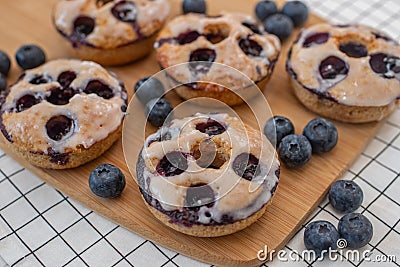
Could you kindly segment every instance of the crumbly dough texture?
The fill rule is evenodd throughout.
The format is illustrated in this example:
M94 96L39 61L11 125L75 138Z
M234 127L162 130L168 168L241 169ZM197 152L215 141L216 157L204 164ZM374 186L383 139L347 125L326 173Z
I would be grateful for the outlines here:
M267 33L257 34L242 24L243 22L253 25L258 25L256 21L250 16L238 13L225 13L220 16L214 17L208 17L203 15L191 14L179 16L170 21L159 34L158 41L155 45L157 53L157 58L159 63L163 69L182 63L188 62L190 58L190 54L197 49L213 49L216 53L216 57L214 62L224 64L241 72L254 82L257 82L270 75L280 52L280 44L279 39L275 36ZM226 68L219 67L214 64L206 74L194 74L188 69L176 68L167 70L170 75L179 82L186 83L193 81L208 81L217 82L234 90L237 85L238 80L237 73L231 72ZM253 56L245 54L239 45L239 40L247 38L255 42L263 48L260 56ZM202 35L194 41L182 45L171 40L182 34L193 31L196 31ZM214 44L205 37L209 34L224 36L222 40ZM209 86L198 88L198 90L213 91L221 91L221 88Z
M171 222L169 217L156 209L150 209L156 217L165 223L169 220L168 225L181 232L198 236L215 236L227 234L243 229L255 221L264 213L266 205L272 198L279 180L279 171L280 165L273 147L267 139L259 132L250 127L245 125L237 118L222 114L196 114L191 117L173 120L170 126L161 128L158 132L148 137L139 158L142 163L138 167L139 182L142 186L142 190L158 201L164 211L182 210L185 206L185 198L188 186L199 184L206 184L211 187L217 199L212 207L201 206L197 222L191 227L184 226L185 222L177 223ZM159 162L164 156L173 151L179 151L183 153L188 153L188 169L181 174L168 177L164 177L157 172L156 167ZM199 166L193 156L194 152L204 140L211 141L215 144L217 153L226 160L219 169L203 168ZM240 177L234 171L232 166L235 159L243 153L249 153L259 158L259 166L260 172L250 181ZM207 122L210 118L226 126L226 131L218 135L211 136L196 129L197 124ZM223 224L223 215L230 215L233 223ZM166 133L170 136L170 140L155 141ZM212 221L220 223L222 225L211 225Z
M4 137L12 140L7 141L14 151L22 155L32 163L41 167L50 168L72 168L87 162L103 153L115 141L119 138L121 131L121 125L125 114L124 112L127 102L127 94L123 85L116 77L96 63L76 60L54 60L32 70L28 70L2 97L1 114L1 124ZM74 72L76 77L69 86L78 92L64 105L55 105L46 100L54 89L61 86L57 79L61 73L69 71ZM72 129L59 141L50 138L46 129L46 125L50 118L60 115L66 116L73 121ZM113 96L109 99L103 98L96 94L83 92L90 81L100 81L112 90ZM17 108L19 99L28 95L39 99L39 103L19 112ZM62 164L50 160L53 155L68 155L68 160ZM33 84L29 82L38 77L45 77L49 81L39 84Z
M170 11L169 0L159 0L155 1L143 0L126 0L122 1L118 0L109 1L93 0L59 0L55 6L53 12L53 19L56 27L64 36L71 36L75 19L81 16L87 16L92 17L95 21L95 26L93 31L84 40L91 46L103 49L114 49L131 43L137 40L152 36L160 30L168 16ZM111 12L112 8L119 2L131 2L135 4L136 10L135 28L132 23L128 23L115 18Z

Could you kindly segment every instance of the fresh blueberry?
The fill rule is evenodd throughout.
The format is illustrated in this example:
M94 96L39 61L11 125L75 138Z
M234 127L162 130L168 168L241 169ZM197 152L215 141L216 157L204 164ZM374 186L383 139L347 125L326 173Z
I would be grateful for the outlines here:
M291 134L294 134L295 131L294 126L290 120L288 118L280 116L275 116L269 119L264 127L264 133L265 135L271 143L278 147L284 137Z
M332 249L337 249L337 241L340 237L340 236L335 226L329 222L320 220L321 221L315 221L310 223L306 228L304 234L304 243L307 249L315 252L318 257L321 255L322 251L328 251L330 247Z
M286 3L283 7L281 12L287 16L292 20L295 27L297 27L303 25L307 20L309 15L309 11L308 8L303 2L299 1L289 1L291 2L286 2Z
M7 79L5 75L4 74L0 72L0 91L5 90L7 86Z
M278 13L278 9L276 3L273 1L268 0L265 0L258 2L255 8L255 13L258 19L262 21L263 21L268 17L274 14Z
M204 0L184 0L182 4L183 13L185 14L190 13L198 13L205 14L207 9L206 1Z
M338 133L336 128L333 123L325 119L321 118L315 118L309 122L306 126L303 131L303 135L307 137L310 142L312 147L313 153L320 154L331 151L336 145L338 140Z
M31 69L35 68L45 63L46 59L46 56L43 50L39 47L35 45L24 45L17 50L16 55L16 60L19 66L24 70Z
M278 151L279 156L281 160L287 167L292 168L298 168L306 164L311 158L312 152L312 148L310 143L306 137L302 135L296 135L292 134L283 138L279 146Z
M372 239L373 233L373 227L370 221L363 215L359 213L349 213L341 218L338 225L338 229L340 236L346 240L348 247L356 249L363 247L368 244L368 242Z
M141 79L136 83L134 88L136 96L143 105L147 104L151 99L159 98L163 97L164 93L164 87L160 80L156 78L152 77L146 77Z
M275 14L270 16L265 20L264 25L266 31L277 36L282 41L288 38L291 34L293 30L293 23L291 19L287 16L283 14Z
M159 98L161 99L153 99L148 102L145 107L145 113L149 122L154 126L158 127L162 126L168 117L171 112L173 112L173 108L171 104L165 99L163 98Z
M0 73L4 74L6 77L8 74L10 69L11 63L9 56L4 52L0 50Z
M89 179L89 186L93 193L99 197L108 198L114 198L120 195L125 187L126 182L125 181L125 177L119 168L113 165L109 164L102 164L95 168L91 173Z
M329 199L332 207L341 212L346 213L352 212L359 208L363 201L363 192L361 188L354 182L350 180L338 180L330 186L329 195Z

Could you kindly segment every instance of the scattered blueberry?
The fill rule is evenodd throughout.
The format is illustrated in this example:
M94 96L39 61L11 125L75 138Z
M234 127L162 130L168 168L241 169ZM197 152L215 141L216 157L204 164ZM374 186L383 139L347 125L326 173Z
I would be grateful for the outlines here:
M265 20L264 25L266 31L277 36L282 41L288 38L291 34L294 26L292 20L287 16L283 14L275 14L270 16Z
M163 98L159 98L161 99L153 99L148 102L145 107L145 113L149 122L154 126L159 127L163 125L165 121L168 117L171 112L173 112L173 108L171 104L165 99Z
M278 9L276 3L273 1L268 0L265 0L258 2L255 8L255 13L258 19L262 21L263 21L268 17L274 14L278 13Z
M321 221L315 221L310 223L306 228L304 234L304 243L307 249L315 251L316 255L320 256L323 250L328 251L329 248L336 249L337 247L337 241L340 237L339 233L334 225L327 221Z
M7 78L4 74L0 72L0 91L5 90L7 86Z
M368 244L368 242L372 239L373 233L373 227L370 221L363 215L359 213L349 213L341 218L338 225L338 229L340 236L346 240L348 247L356 249L363 247Z
M160 80L156 78L152 77L147 77L140 79L135 85L134 89L137 97L142 104L147 104L151 99L160 98L164 95L164 87Z
M332 207L341 212L346 213L352 212L359 208L363 201L363 192L361 188L354 182L350 180L338 180L330 186L329 195L329 199Z
M309 14L308 8L303 2L299 1L289 1L291 2L286 2L284 6L283 7L281 12L287 16L292 20L295 27L298 27L302 25L307 21Z
M207 9L206 1L204 0L184 0L182 4L183 13L185 14L190 13L198 13L205 14Z
M41 48L35 45L24 45L17 50L16 55L16 60L19 66L24 70L31 69L35 68L45 63L46 59L46 58L45 54Z
M264 133L265 135L271 143L277 147L278 147L284 137L291 134L294 134L295 131L294 126L290 120L288 118L280 116L275 116L269 119L264 127Z
M313 153L321 154L327 152L331 151L336 145L338 140L338 133L336 128L333 123L325 119L321 118L315 118L309 122L306 126L303 131L303 135L307 137L311 144Z
M311 158L312 152L312 148L310 143L306 137L302 135L296 135L292 134L283 138L279 146L278 151L279 156L281 160L287 167L292 168L298 168L306 164Z
M119 168L113 165L109 164L102 164L95 168L91 173L89 179L89 186L93 193L99 197L108 198L115 198L121 194L126 184L124 175Z
M11 63L9 56L4 52L0 50L0 73L4 74L6 77L8 74L10 69Z

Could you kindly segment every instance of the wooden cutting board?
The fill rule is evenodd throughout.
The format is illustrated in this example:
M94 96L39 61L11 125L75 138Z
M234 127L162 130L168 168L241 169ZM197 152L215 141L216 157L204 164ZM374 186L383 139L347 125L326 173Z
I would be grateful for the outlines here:
M115 144L110 151L98 159L84 166L72 170L58 171L43 170L32 166L15 155L9 154L20 163L52 186L91 209L143 237L185 255L211 264L231 266L253 266L261 263L257 258L257 252L266 245L271 249L280 249L286 244L324 196L331 183L341 176L357 157L379 128L379 123L356 125L336 123L339 131L339 143L331 153L323 156L314 156L308 165L301 169L293 171L283 168L281 174L281 181L272 205L261 219L250 227L233 235L216 238L198 238L186 236L168 228L157 221L146 208L140 196L137 185L127 169L122 151L121 141ZM0 48L13 55L21 44L36 43L45 49L49 59L69 57L65 50L65 43L53 28L51 22L51 8L56 0L43 0L39 1L15 0L16 1L2 1L0 30L2 34ZM284 47L272 78L264 91L274 114L284 115L292 119L298 132L316 115L307 111L296 99L291 92L288 81L288 76L284 69L284 63L290 41L287 41ZM88 175L100 163L111 163L120 167L127 177L127 186L122 196L113 200L104 200L93 195L88 186ZM140 77L152 75L159 70L153 54L137 63L117 68L110 68L124 81L131 97L133 85ZM222 10L252 13L256 0L213 0L208 2L211 8L210 13L215 14ZM14 81L20 72L14 60L9 82ZM180 0L172 0L174 15L179 12ZM308 24L322 22L320 18L312 15ZM169 99L175 104L181 101L176 95L172 94ZM247 109L242 106L236 109L242 115L246 116ZM142 140L136 140L132 146L142 147ZM1 148L8 152L2 143Z

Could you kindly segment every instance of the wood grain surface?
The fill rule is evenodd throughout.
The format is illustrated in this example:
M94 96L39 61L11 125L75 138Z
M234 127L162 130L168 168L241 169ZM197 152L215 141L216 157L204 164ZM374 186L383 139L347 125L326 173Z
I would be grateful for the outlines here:
M336 123L339 131L339 143L331 153L323 156L314 156L308 165L301 169L295 171L282 168L280 184L272 204L262 218L250 227L233 235L216 238L197 238L178 233L161 224L149 212L142 201L137 185L127 169L122 151L121 141L115 144L105 155L90 163L73 170L57 171L39 169L11 154L18 162L55 188L98 213L149 240L190 257L212 264L223 266L253 266L261 263L257 258L257 252L266 245L271 249L280 249L286 244L324 196L331 183L340 177L360 153L379 128L379 123L356 125ZM38 44L45 49L48 59L65 58L70 57L64 48L66 44L53 28L51 20L51 9L56 0L15 0L1 2L0 17L1 17L0 30L2 34L0 48L12 56L20 45L30 43ZM299 134L308 121L317 116L308 111L299 103L290 90L287 73L284 68L289 40L284 47L272 78L264 91L274 114L283 115L293 119L296 129ZM121 197L111 200L102 199L93 195L88 186L88 177L93 168L101 163L111 163L120 167L127 177L127 186ZM155 74L159 69L153 54L148 57L133 64L112 69L125 83L131 97L133 85L139 78ZM223 10L252 13L256 0L214 0L208 1L211 15ZM13 67L9 77L9 83L13 82L21 72L13 59ZM174 14L178 14L180 0L172 0ZM308 23L313 24L323 20L313 15ZM169 97L175 105L181 100L173 94ZM247 109L239 106L236 110L242 115L246 115ZM144 140L137 140L132 146L141 147ZM0 145L4 150L4 144Z

